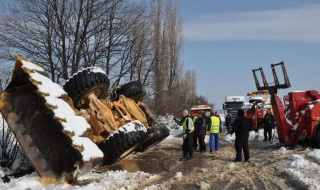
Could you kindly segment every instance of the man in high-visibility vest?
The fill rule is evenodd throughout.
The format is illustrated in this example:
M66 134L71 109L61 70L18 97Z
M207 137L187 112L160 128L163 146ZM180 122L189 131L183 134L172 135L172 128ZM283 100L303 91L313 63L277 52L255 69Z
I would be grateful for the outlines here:
M219 148L219 134L221 131L221 119L215 115L213 115L209 118L211 119L210 136L209 144L210 146L210 152L217 151Z
M183 153L183 157L179 159L182 161L185 161L193 158L193 142L194 136L193 138L194 132L194 127L192 119L188 115L188 110L183 110L182 114L183 118L182 117L181 123L183 127L183 143L182 147Z

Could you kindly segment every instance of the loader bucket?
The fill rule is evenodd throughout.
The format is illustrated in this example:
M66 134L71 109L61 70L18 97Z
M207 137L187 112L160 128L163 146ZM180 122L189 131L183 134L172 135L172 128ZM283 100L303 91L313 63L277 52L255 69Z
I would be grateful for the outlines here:
M68 97L61 87L47 78L43 68L38 65L32 63L19 55L16 55L16 61L11 80L5 91L1 94L0 101L0 110L7 122L10 129L14 134L20 145L36 171L40 177L53 178L59 178L63 175L68 180L72 180L78 175L82 174L93 167L102 160L103 155L96 145L84 135L91 128L83 117L76 116L73 110L66 101ZM80 128L75 131L75 127Z

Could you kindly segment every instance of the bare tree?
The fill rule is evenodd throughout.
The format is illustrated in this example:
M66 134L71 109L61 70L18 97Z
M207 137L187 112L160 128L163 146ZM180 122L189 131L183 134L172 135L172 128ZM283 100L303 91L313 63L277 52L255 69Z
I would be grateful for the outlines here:
M8 167L10 168L14 162L18 153L20 150L20 148L16 139L13 134L9 129L4 119L1 114L0 117L0 162L0 166L3 167Z
M196 86L197 82L196 77L196 71L194 70L187 70L185 74L183 80L181 84L181 92L180 90L181 96L181 108L184 109L190 109L192 106L198 104L195 102L196 94Z
M178 113L182 107L196 95L195 90L196 81L190 85L187 81L185 75L195 78L195 72L183 74L183 64L180 57L183 45L182 21L180 17L178 0L129 1L125 0L33 0L26 1L21 0L8 1L7 8L0 16L0 59L4 61L12 59L11 52L17 52L43 65L53 81L61 84L81 68L91 66L98 66L103 68L110 79L112 86L132 80L139 80L146 86L148 95L146 97L156 114Z
M183 44L182 23L179 13L178 5L177 1L166 1L165 10L163 15L161 11L163 2L161 0L157 0L156 13L156 18L154 24L155 28L154 39L154 50L155 54L154 69L154 103L159 106L154 106L154 109L157 114L164 114L168 113L176 112L179 106L177 103L178 102L179 92L178 88L180 85L183 65L180 59Z
M1 17L0 23L1 27L0 32L0 58L4 60L9 60L11 51L18 52L43 65L50 74L51 79L55 82L60 83L67 79L80 68L90 66L99 66L104 68L111 81L118 85L120 80L130 74L131 66L131 53L135 43L138 40L130 38L131 31L134 27L138 27L139 23L144 23L139 19L148 19L144 16L147 9L147 5L143 6L139 1L111 0L53 0L49 1L45 0L32 0L28 1L20 0L14 0L10 5L8 13Z
M20 150L20 146L18 144L16 139L13 134L9 129L7 124L5 120L2 116L1 111L0 113L0 166L3 167L8 167L10 168L13 164ZM4 67L4 63L1 68L0 66L0 71L2 74L0 77L0 96L4 90L4 87L8 84L10 76L8 70L9 72L10 67L8 66Z
M182 23L181 19L179 15L179 6L177 0L174 5L173 3L168 1L166 7L166 15L167 27L165 31L166 32L167 46L167 52L166 50L168 68L167 72L168 72L168 104L167 110L171 110L172 113L180 112L181 107L178 103L181 95L179 93L179 87L182 83L182 73L183 65L180 58L184 39L182 31Z
M0 79L0 94L4 91L5 87L8 85L11 75L10 77L12 69L13 68L12 65L7 64L3 63L2 64L0 67L0 74L1 72Z

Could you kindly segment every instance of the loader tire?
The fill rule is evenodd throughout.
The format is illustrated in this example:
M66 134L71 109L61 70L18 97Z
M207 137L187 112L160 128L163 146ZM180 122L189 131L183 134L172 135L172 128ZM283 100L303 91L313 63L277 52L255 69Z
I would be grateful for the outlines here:
M111 165L119 161L127 156L135 150L143 142L148 138L148 133L145 126L140 122L133 121L125 125L120 128L107 139L98 145L98 146L102 151L104 154L104 159L103 164L106 165Z
M151 135L151 133L153 134L152 137L142 144L140 146L136 151L138 152L142 152L145 151L161 142L162 141L167 137L169 136L169 130L167 126L165 124L161 123L150 127L148 130Z
M104 73L98 72L94 72L95 68L94 67L90 67L82 70L73 75L65 84L62 88L67 92L69 96L73 101L75 108L79 109L82 108L86 108L89 102L85 99L89 94L93 93L98 97L96 98L100 98L106 94L104 93L108 90L110 83L110 82L108 78Z
M146 92L145 91L143 87L143 84L139 81L131 81L121 86L119 90L118 90L114 93L111 94L110 99L114 101L120 100L119 99L119 95L121 94L128 98L132 98L133 100L137 102L142 99Z

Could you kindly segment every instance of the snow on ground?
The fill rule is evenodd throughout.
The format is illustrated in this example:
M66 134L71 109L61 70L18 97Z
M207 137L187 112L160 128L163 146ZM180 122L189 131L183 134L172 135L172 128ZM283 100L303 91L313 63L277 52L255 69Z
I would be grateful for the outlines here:
M109 171L101 174L89 172L80 178L79 181L84 181L89 179L94 181L89 184L81 186L77 185L73 186L69 184L65 183L59 182L55 184L45 185L42 184L41 181L36 173L34 173L15 179L11 179L10 183L0 183L0 189L5 190L3 189L18 190L24 189L41 190L58 190L62 189L79 190L100 190L107 189L113 190L117 189L121 190L128 189L134 189L139 187L139 185L144 183L158 176L146 173L139 171L134 173L130 173L126 171L122 171L118 170L119 171Z
M181 172L177 172L169 179L161 183L152 183L160 176L140 171L132 172L132 173L125 170L107 171L102 173L100 172L95 172L94 169L92 171L82 176L79 180L81 185L72 185L60 182L58 183L47 185L43 185L36 173L17 178L10 177L11 181L8 183L4 183L0 181L0 189L15 189L54 190L67 189L76 190L81 189L85 190L98 189L138 189L143 186L145 190L164 188L166 189L164 184L170 183L170 180L176 180L178 183L184 179L188 173ZM262 157L273 155L274 162L267 165L281 171L287 176L297 189L320 189L320 150L308 148L302 151L300 150L287 150L284 146L280 146L276 134L274 143L262 142L263 136L263 130L259 130L259 133L250 132L249 141L254 141L255 139L260 146L265 146L265 148L279 146L279 148L267 150L266 155L259 155ZM175 146L182 143L182 128L174 125L173 117L163 117L162 121L166 120L166 124L171 127L171 133L169 137L156 146L163 151L166 151L166 148ZM229 146L228 150L233 151L233 147L235 135L231 136L223 133L219 136L221 136L222 145ZM241 173L250 171L246 170L240 169L246 166L230 162L225 166L232 173L230 174L235 176L238 171ZM208 189L212 188L208 182L209 181L202 180L197 183L197 186L201 189ZM224 180L227 173L218 174L217 178ZM202 173L207 173L208 169L204 168L200 169ZM230 183L236 180L236 178L232 178L228 183ZM218 160L212 160L217 163L221 161ZM206 136L206 142L208 142L208 136ZM86 185L86 181L90 181L90 183ZM270 177L272 182L273 177L271 175ZM255 159L260 159L257 155ZM136 155L136 156L140 156L141 153ZM282 184L284 180L280 181ZM260 166L257 163L255 165Z

